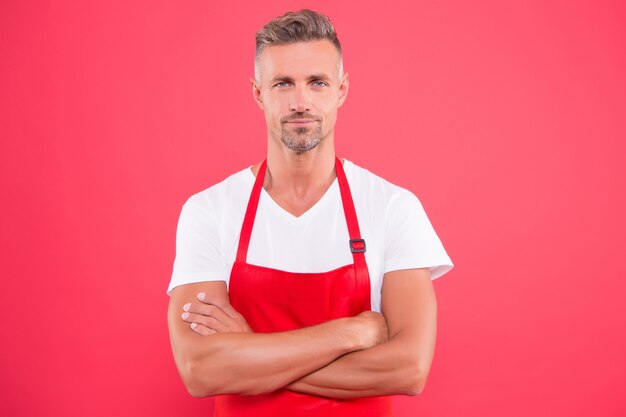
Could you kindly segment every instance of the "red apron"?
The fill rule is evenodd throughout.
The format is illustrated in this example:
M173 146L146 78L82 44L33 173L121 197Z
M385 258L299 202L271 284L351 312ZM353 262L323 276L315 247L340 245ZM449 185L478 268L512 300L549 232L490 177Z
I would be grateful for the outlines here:
M254 332L262 333L287 331L322 323L332 319L353 316L370 309L370 281L364 253L366 244L360 237L359 225L349 187L341 161L336 157L336 172L350 238L350 242L346 242L346 250L352 250L354 263L324 273L293 273L246 263L248 247L266 170L266 160L260 167L251 194L242 226L237 254L230 276L229 295L232 306L244 316ZM391 397L371 397L349 400L337 400L292 392L287 390L279 390L272 393L253 396L231 395L218 396L215 400L215 417L291 417L321 416L328 417L392 417Z

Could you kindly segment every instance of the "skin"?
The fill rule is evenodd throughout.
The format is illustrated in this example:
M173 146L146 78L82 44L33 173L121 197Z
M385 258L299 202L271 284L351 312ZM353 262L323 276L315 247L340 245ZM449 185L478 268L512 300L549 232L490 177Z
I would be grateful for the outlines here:
M339 75L340 54L328 40L267 47L258 61L260 80L251 79L253 96L259 108L263 110L267 127L268 147L268 170L263 186L276 202L295 216L299 216L315 204L326 191L334 179L334 129L338 110L343 104L347 96L349 87L348 74ZM319 144L306 152L297 152L284 145L283 138L285 134L305 142L315 135L319 131ZM260 163L252 168L256 176ZM300 120L311 120L307 123L296 123ZM299 134L298 130L308 130Z
M322 324L289 332L254 334L245 320L230 304L225 282L217 281L188 284L174 288L171 294L168 315L171 343L177 367L189 392L196 397L233 393L242 394L260 394L283 388L299 392L341 399L394 394L416 395L423 391L432 362L436 332L436 301L428 268L393 271L385 274L382 292L382 313L364 312L355 317L332 320ZM338 109L345 101L348 91L348 75L338 74L340 55L330 42L323 40L267 47L258 60L260 80L251 79L254 100L264 112L267 127L268 147L268 168L263 186L275 201L294 216L300 216L319 200L334 180L334 129ZM252 167L253 174L258 173L259 163Z

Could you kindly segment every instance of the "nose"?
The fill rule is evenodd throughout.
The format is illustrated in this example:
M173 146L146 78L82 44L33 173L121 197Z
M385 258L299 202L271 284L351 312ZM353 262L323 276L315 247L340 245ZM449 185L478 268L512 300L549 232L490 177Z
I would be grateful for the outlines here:
M310 97L306 87L300 86L294 88L292 96L290 97L289 106L289 110L300 113L303 112L310 111L311 109Z

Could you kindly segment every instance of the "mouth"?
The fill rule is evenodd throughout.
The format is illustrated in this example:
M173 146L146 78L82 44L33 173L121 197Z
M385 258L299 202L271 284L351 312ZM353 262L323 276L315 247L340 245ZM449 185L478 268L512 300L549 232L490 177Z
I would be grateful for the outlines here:
M293 119L286 122L288 124L290 124L298 126L310 124L316 122L316 120L310 119Z

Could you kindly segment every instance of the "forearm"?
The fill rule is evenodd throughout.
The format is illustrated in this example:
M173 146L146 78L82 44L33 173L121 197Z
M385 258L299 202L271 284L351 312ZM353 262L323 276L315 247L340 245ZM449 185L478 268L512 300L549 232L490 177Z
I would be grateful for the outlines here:
M192 395L199 397L231 393L246 394L257 394L274 391L328 364L342 355L363 347L351 327L350 319L339 319L318 325L288 332L270 333L220 333L204 337L186 329L183 343L173 347L179 370L188 389Z
M421 392L426 380L428 369L423 369L427 365L420 365L420 361L414 351L406 348L408 343L399 335L395 339L368 349L350 353L341 357L324 367L313 372L290 384L285 388L297 392L339 399L347 399L372 396L401 394L406 395L415 395Z
M341 399L370 396L399 394L414 395L421 393L425 385L434 354L436 331L436 301L428 268L393 271L386 273L384 278L381 303L389 331L389 341L361 351L347 354L328 365L290 384L287 388L298 392Z

